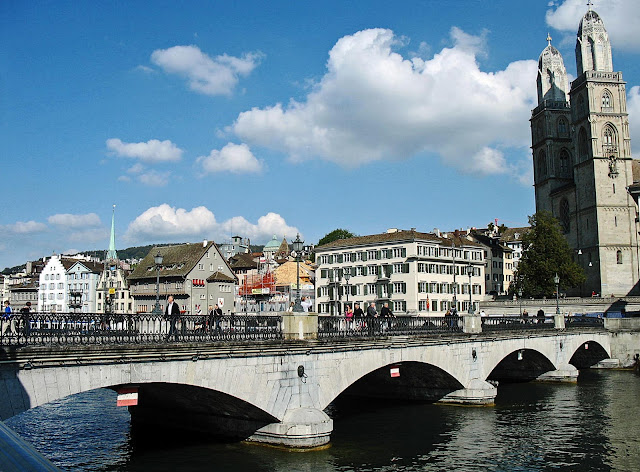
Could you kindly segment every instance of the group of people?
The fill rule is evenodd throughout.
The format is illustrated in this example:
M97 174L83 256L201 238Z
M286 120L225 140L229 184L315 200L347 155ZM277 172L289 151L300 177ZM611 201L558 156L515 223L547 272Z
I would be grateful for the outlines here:
M222 310L217 303L214 307L209 304L207 316L202 318L196 328L202 332L211 332L215 334L221 334L221 322L223 315ZM165 309L165 317L170 323L169 331L166 340L170 341L173 336L174 341L179 341L178 325L181 315L180 307L174 300L174 296L169 296L167 300L167 305ZM202 312L198 306L198 313L201 314ZM183 323L182 327L183 331L185 326Z
M22 333L26 340L30 334L31 326L30 322L31 302L26 302L26 306L20 309L19 315L14 314L9 300L4 300L4 309L2 314L2 318L0 332L1 336L4 337L8 330L12 336L18 336L18 329L22 328Z

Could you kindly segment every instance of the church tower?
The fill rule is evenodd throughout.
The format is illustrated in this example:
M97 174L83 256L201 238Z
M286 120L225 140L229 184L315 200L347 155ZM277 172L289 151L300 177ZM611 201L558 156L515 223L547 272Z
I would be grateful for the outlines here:
M599 15L590 7L579 24L576 47L577 78L572 82L568 100L562 104L563 78L566 82L566 73L559 52L549 44L540 56L538 76L538 107L533 110L531 120L536 210L549 210L559 221L570 245L575 251L576 261L584 268L587 280L580 290L582 295L597 293L603 296L637 294L639 278L637 208L627 189L633 182L632 167L625 87L621 72L614 72L609 38L603 22Z

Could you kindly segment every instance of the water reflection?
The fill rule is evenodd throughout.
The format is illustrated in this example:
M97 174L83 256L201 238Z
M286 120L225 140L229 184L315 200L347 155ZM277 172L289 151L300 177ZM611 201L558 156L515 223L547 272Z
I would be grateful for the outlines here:
M597 372L583 371L577 385L540 384L536 383L500 385L495 407L471 408L423 404L392 405L390 401L373 403L344 397L331 406L330 413L335 419L332 445L329 449L307 453L293 453L263 446L238 443L209 444L174 436L154 438L146 444L131 439L127 409L116 408L113 392L103 390L82 394L31 410L6 422L57 464L69 470L140 471L225 471L250 470L259 472L436 471L454 470L469 471L636 471L640 462L640 418L637 413L640 378L628 372Z

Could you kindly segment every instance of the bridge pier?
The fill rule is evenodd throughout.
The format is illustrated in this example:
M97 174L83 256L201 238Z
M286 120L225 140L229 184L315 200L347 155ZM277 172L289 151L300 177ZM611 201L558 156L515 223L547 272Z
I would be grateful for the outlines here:
M577 368L570 364L560 364L556 370L546 372L543 374L537 377L536 381L553 382L557 382L576 383L577 381L579 372Z
M258 442L279 446L294 448L312 448L322 446L328 444L333 427L333 421L327 414L320 410L312 408L297 408L287 412L281 422L267 425L255 432L248 440Z
M450 393L443 397L439 402L447 404L475 405L480 406L489 406L494 404L497 393L497 388L488 382L478 379L472 379L467 387Z

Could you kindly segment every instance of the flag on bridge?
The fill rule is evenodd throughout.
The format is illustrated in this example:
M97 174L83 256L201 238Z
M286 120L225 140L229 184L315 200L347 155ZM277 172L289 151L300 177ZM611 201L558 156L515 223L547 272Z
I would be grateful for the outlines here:
M134 406L138 404L138 386L129 386L117 389L117 406Z

